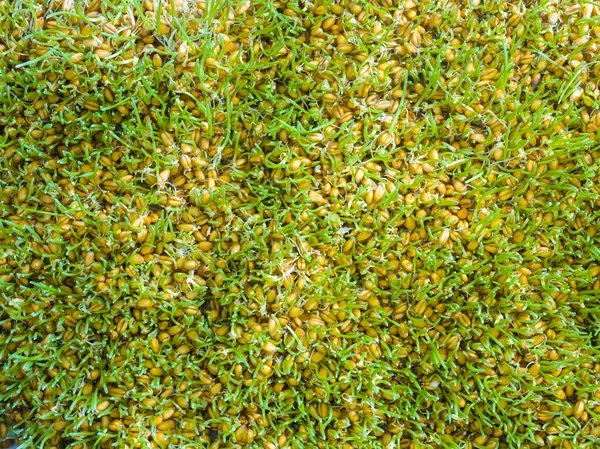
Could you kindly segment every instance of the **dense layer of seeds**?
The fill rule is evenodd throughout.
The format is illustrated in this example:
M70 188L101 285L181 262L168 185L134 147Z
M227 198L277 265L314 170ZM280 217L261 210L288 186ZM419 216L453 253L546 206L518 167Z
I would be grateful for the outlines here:
M358 0L352 3L261 1L3 0L0 7L0 442L18 438L22 448L149 448L248 447L265 448L597 448L600 443L600 173L599 6L591 2L549 1Z

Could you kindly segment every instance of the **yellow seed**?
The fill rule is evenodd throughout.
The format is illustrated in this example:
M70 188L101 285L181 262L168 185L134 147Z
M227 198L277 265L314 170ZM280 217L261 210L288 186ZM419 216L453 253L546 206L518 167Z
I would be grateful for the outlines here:
M311 190L308 195L311 200L319 206L324 204L327 202L320 193L317 192L313 190Z
M166 132L162 132L161 134L161 138L163 142L166 146L172 146L174 143L174 139L172 135L170 133ZM164 171L160 174L160 175L162 179ZM170 173L170 170L165 170L165 171L169 171Z
M360 168L356 171L355 178L356 183L360 183L364 177L365 174L363 169L361 168Z
M450 236L450 230L448 229L444 229L440 234L439 239L438 237L438 242L440 245L444 245L448 240Z
M487 441L489 437L486 435L482 435L477 437L472 441L478 445L484 445Z
M359 242L363 242L369 239L369 237L373 234L369 231L361 231L358 235L357 233L356 240Z
M126 394L126 390L122 389L123 388L112 387L108 389L108 391L109 395L113 397L122 397Z
M64 429L68 426L69 422L60 420L59 421L55 421L53 425L54 429L55 430L60 431Z
M540 372L540 364L538 363L534 363L533 365L529 367L529 373L533 376L538 376Z
M100 110L99 109L99 105L98 103L94 101L86 100L85 102L84 100L83 106L87 109L94 111Z
M262 348L265 352L270 353L277 351L278 347L272 343L267 341L267 342L264 343Z
M513 193L512 192L510 189L502 191L498 195L498 199L501 201L506 201L511 198Z
M581 89L576 89L571 95L569 99L570 99L571 102L576 102L580 100L583 94L583 90Z
M382 146L386 146L390 144L392 142L393 138L392 134L390 132L386 131L385 131L378 136L377 140Z
M183 264L182 268L186 271L191 271L195 270L198 266L198 264L196 261L189 259L187 259Z
M532 342L533 346L537 346L543 343L546 339L546 337L542 334L537 334L539 335L535 335L532 339Z
M116 331L118 334L122 334L126 331L128 327L128 323L126 319L122 318L118 323L117 326Z
M552 251L549 248L545 247L538 247L536 251L538 256L545 258L549 257L552 255Z
M338 45L336 48L338 52L343 53L349 53L353 51L354 49L354 45L349 43L345 43Z
M109 57L111 54L111 52L110 51L105 49L99 48L94 51L94 55L95 53L100 59L104 59Z
M530 107L531 111L535 112L536 111L541 107L543 100L539 98L536 98L532 103Z
M552 420L553 418L553 414L547 411L541 411L537 413L537 417L540 421L547 422Z
M379 184L376 189L373 195L373 198L374 202L379 202L383 197L386 191L384 186L381 184Z
M217 59L216 59L212 57L208 57L205 62L208 67L213 69L218 67L219 64Z
M413 270L413 264L409 260L405 259L403 261L402 259L401 265L405 271L410 272Z
M293 159L290 164L290 168L292 171L296 171L297 170L301 167L302 163L302 160L300 159Z
M303 308L310 311L318 309L319 305L319 302L317 298L310 298L303 306Z
M380 172L382 169L382 167L378 164L374 162L368 162L364 164L365 169L366 168L370 171Z
M392 102L387 100L381 100L374 104L375 109L380 110L385 110L391 107L392 106Z
M86 266L90 266L94 261L95 255L93 251L88 251L85 256L84 261L84 265Z
M152 368L148 371L149 375L155 377L159 377L163 375L164 374L164 370L160 368L156 367L155 367L153 368Z
M183 355L188 354L191 350L192 348L188 345L180 345L176 350L176 351L178 354Z
M101 412L105 410L110 406L110 401L109 403L108 399L97 404L96 409L99 412Z
M414 309L414 311L415 315L420 316L422 316L424 313L426 309L428 304L426 300L422 300L418 302Z
M157 430L163 431L166 430L170 430L175 428L176 424L174 420L167 420L162 422L157 426Z
M291 309L290 307L289 313L288 315L292 318L298 317L302 315L304 313L304 309L303 309L299 307L292 307Z
M485 141L486 139L485 135L480 133L473 133L470 138L474 141L478 143L481 143Z
M348 242L347 240L343 246L342 251L345 254L349 254L352 249L354 245L354 241L353 239L349 239Z
M496 148L492 153L492 158L497 161L499 161L503 159L504 152L503 148Z
M496 76L497 72L497 70L493 68L490 68L485 71L481 77L481 80L488 80L492 79Z
M138 299L136 306L143 309L146 308L150 308L153 306L153 302L149 299L147 298L143 298L139 300Z
M455 349L458 345L460 341L459 337L457 336L449 336L446 341L446 347L450 350L451 350Z
M84 59L84 54L82 53L75 53L69 58L72 63L76 63Z

